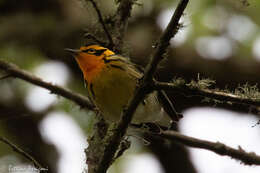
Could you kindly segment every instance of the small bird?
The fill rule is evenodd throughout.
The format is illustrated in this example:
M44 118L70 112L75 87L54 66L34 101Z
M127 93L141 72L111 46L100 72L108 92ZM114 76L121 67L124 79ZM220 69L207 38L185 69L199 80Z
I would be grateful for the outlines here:
M118 122L120 118L121 113L134 93L139 80L143 75L141 71L139 71L137 67L126 58L116 54L107 48L97 45L89 45L80 47L80 49L64 49L71 53L75 58L83 74L85 80L89 95L91 99L103 116L107 122ZM144 101L138 106L133 118L132 123L136 124L145 123L156 123L160 125L169 127L172 121L177 121L182 117L175 110L164 91L154 91L146 97ZM167 116L166 113L158 101L161 100L167 104L171 115Z

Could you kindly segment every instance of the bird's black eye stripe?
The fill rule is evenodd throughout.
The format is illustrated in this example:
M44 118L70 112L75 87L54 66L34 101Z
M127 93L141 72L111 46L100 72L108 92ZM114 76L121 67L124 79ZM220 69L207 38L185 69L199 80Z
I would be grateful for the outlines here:
M89 49L88 49L81 51L89 54L92 54L98 56L102 55L107 49L100 49L96 50L96 49L91 48Z
M96 51L95 49L92 48L88 49L82 50L82 52L94 54Z
M95 51L94 55L99 56L103 54L107 49L98 49L100 50L96 50L96 53Z

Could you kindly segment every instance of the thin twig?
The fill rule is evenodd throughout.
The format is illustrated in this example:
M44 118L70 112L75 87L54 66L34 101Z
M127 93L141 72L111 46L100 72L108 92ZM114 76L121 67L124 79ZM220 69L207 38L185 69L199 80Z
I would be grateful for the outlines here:
M108 142L108 145L106 146L103 158L101 158L101 161L97 171L97 173L105 173L108 168L109 167L119 145L125 134L129 124L131 121L134 113L136 109L139 104L150 91L150 86L148 85L152 82L153 75L159 62L162 60L162 56L169 44L171 37L173 37L177 30L178 24L179 21L187 4L188 4L188 0L181 0L176 9L172 17L170 22L161 37L158 45L154 53L150 62L146 68L145 73L143 78L140 82L139 86L137 86L135 95L129 102L127 109L123 111L120 121L115 131L112 135Z
M89 0L93 6L93 7L95 10L98 16L99 21L102 26L105 33L108 39L110 44L109 47L113 47L114 45L113 39L112 38L107 28L102 16L101 12L98 7L95 1L93 0Z
M5 71L12 76L15 77L19 78L38 86L42 87L51 91L51 93L52 93L56 94L73 101L80 106L84 108L86 108L92 110L94 109L94 105L89 101L89 99L79 94L75 93L72 92L67 89L64 88L57 85L52 84L48 82L45 82L41 79L33 75L26 71L19 68L14 64L5 62L6 61L0 60L0 69L4 70Z
M219 142L212 142L195 138L193 137L186 136L174 131L162 131L159 133L143 132L148 135L152 135L168 139L174 142L177 142L191 147L204 149L212 151L220 155L226 156L230 156L230 157L240 161L245 164L248 165L260 165L260 156L255 154L254 152L245 152L239 145L238 149L233 148Z
M35 167L40 171L44 169L45 171L45 168L35 159L29 154L16 145L5 138L0 136L0 141L1 141L11 147L13 150L21 155L34 164Z
M159 90L168 90L177 92L181 92L188 96L190 95L193 96L201 96L210 98L222 101L231 102L241 104L257 106L260 106L260 98L248 98L240 96L233 94L220 91L215 91L211 89L208 89L198 88L186 85L186 83L180 83L178 84L163 82L154 81L154 89Z

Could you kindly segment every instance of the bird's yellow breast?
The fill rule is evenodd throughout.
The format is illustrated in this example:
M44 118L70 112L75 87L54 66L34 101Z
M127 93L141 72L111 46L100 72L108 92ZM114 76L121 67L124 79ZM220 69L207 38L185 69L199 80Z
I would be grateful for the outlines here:
M127 69L127 65L120 62L113 62L113 63L106 65L95 79L92 80L92 83L88 84L88 88L90 95L92 99L103 115L106 120L114 122L119 120L123 108L127 105L128 101L132 96L134 92L137 82L137 78Z

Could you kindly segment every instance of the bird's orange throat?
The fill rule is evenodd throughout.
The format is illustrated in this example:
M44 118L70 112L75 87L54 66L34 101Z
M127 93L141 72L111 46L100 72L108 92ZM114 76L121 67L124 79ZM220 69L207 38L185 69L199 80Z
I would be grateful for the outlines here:
M91 83L94 78L99 74L105 65L102 59L96 58L96 57L94 58L90 57L86 59L86 58L82 56L78 56L77 58L76 56L76 60L79 66L83 73L84 77L85 80L89 83Z

